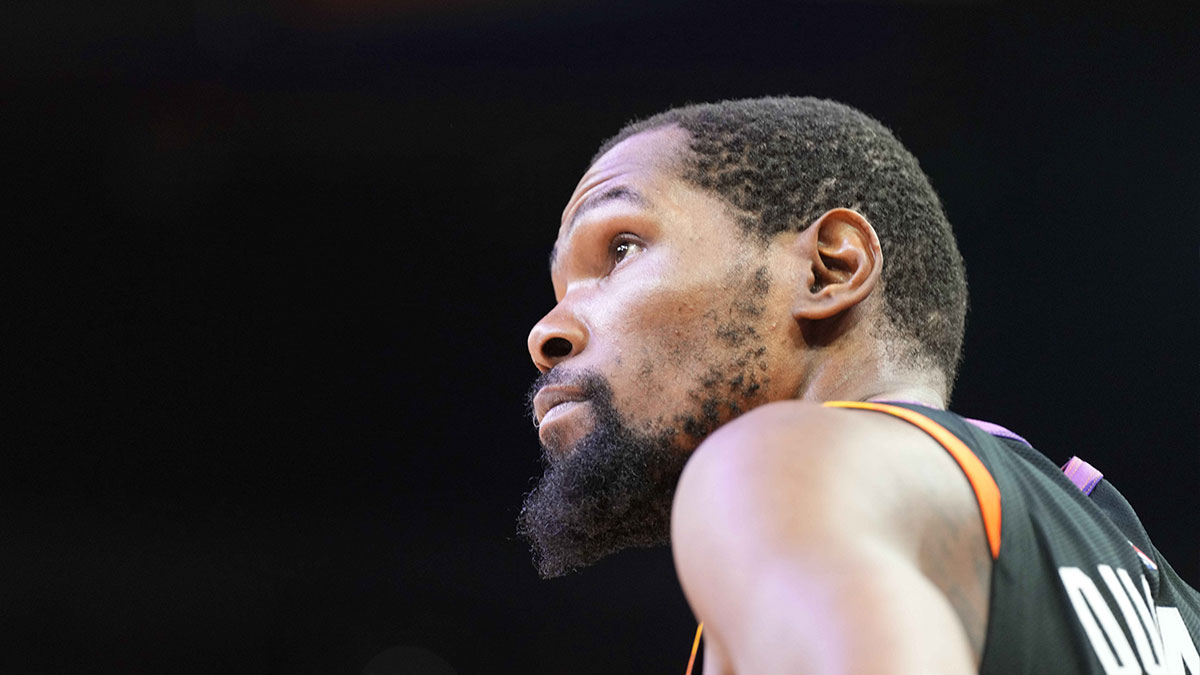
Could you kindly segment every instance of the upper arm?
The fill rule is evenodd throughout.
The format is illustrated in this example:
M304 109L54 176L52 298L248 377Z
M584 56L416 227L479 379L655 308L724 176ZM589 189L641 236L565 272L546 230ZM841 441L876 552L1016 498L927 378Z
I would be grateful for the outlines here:
M918 428L885 416L789 402L762 407L723 427L697 450L679 481L672 516L672 546L681 584L697 616L705 623L706 648L720 652L736 672L969 672L978 664L985 621L990 556L972 489L952 459Z

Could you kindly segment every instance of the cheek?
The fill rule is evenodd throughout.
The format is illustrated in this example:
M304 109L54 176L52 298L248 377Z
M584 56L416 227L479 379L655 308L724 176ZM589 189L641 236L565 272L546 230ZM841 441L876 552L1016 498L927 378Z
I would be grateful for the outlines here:
M669 408L674 414L690 400L724 387L727 381L757 379L765 351L757 330L739 310L736 299L725 289L710 288L704 293L660 293L631 308L622 337L618 366L622 378L631 378L626 410L653 410L659 415Z
M629 415L676 414L699 397L739 398L748 389L754 393L765 379L767 316L767 267L742 260L733 265L695 267L682 274L665 259L662 266L647 266L621 279L613 276L592 316L594 357L612 380L616 404Z
M655 260L612 278L598 296L599 304L594 308L592 329L600 343L618 344L623 356L654 349L659 358L668 358L698 336L700 326L721 287L705 279L687 278L675 273L669 260Z
M649 299L630 315L632 320L653 329L639 333L636 342L627 346L628 365L621 370L633 372L637 385L631 388L626 410L637 411L649 420L680 429L692 438L700 438L718 424L766 401L771 392L771 360L780 348L780 321L770 317L782 311L771 303L768 283L764 283L765 268L748 268L729 275L720 283L682 293L663 293Z
M715 294L720 290L713 288L686 288L677 290L657 290L647 293L636 302L630 303L623 319L623 332L636 339L625 345L628 355L635 356L640 360L676 367L686 364L711 346L714 326L719 322L719 312L715 307L720 304Z

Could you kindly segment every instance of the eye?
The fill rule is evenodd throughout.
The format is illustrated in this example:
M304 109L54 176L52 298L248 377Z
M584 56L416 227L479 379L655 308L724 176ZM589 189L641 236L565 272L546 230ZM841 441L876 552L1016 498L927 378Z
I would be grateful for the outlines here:
M614 238L609 247L609 259L613 267L617 266L629 256L642 249L642 244L632 235L628 233L622 233Z

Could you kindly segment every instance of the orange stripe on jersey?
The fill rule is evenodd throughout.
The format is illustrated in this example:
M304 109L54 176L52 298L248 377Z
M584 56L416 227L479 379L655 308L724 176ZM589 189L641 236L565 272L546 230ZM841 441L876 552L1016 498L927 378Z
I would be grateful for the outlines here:
M957 462L967 477L976 495L983 521L992 557L996 559L999 554L1002 516L1000 491L989 471L968 447L957 437L931 419L909 409L880 403L849 401L828 401L824 405L830 407L864 409L886 413L902 419L920 428L942 445Z
M693 667L700 640L703 627L703 622L699 622L698 626L686 671L685 670L685 675L690 675Z

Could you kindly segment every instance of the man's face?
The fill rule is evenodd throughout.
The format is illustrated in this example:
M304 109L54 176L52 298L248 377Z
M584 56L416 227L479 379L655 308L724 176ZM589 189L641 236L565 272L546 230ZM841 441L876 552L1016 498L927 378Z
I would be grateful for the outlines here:
M542 373L530 394L547 470L525 501L519 530L531 540L542 576L559 576L627 547L669 544L669 519L674 487L690 452L715 428L744 411L771 400L794 396L800 383L786 363L799 339L782 286L783 245L764 246L744 234L721 199L685 184L674 167L687 144L687 133L673 126L632 136L601 157L583 177L566 208L555 246L551 273L557 304L532 330L528 345L533 361Z

